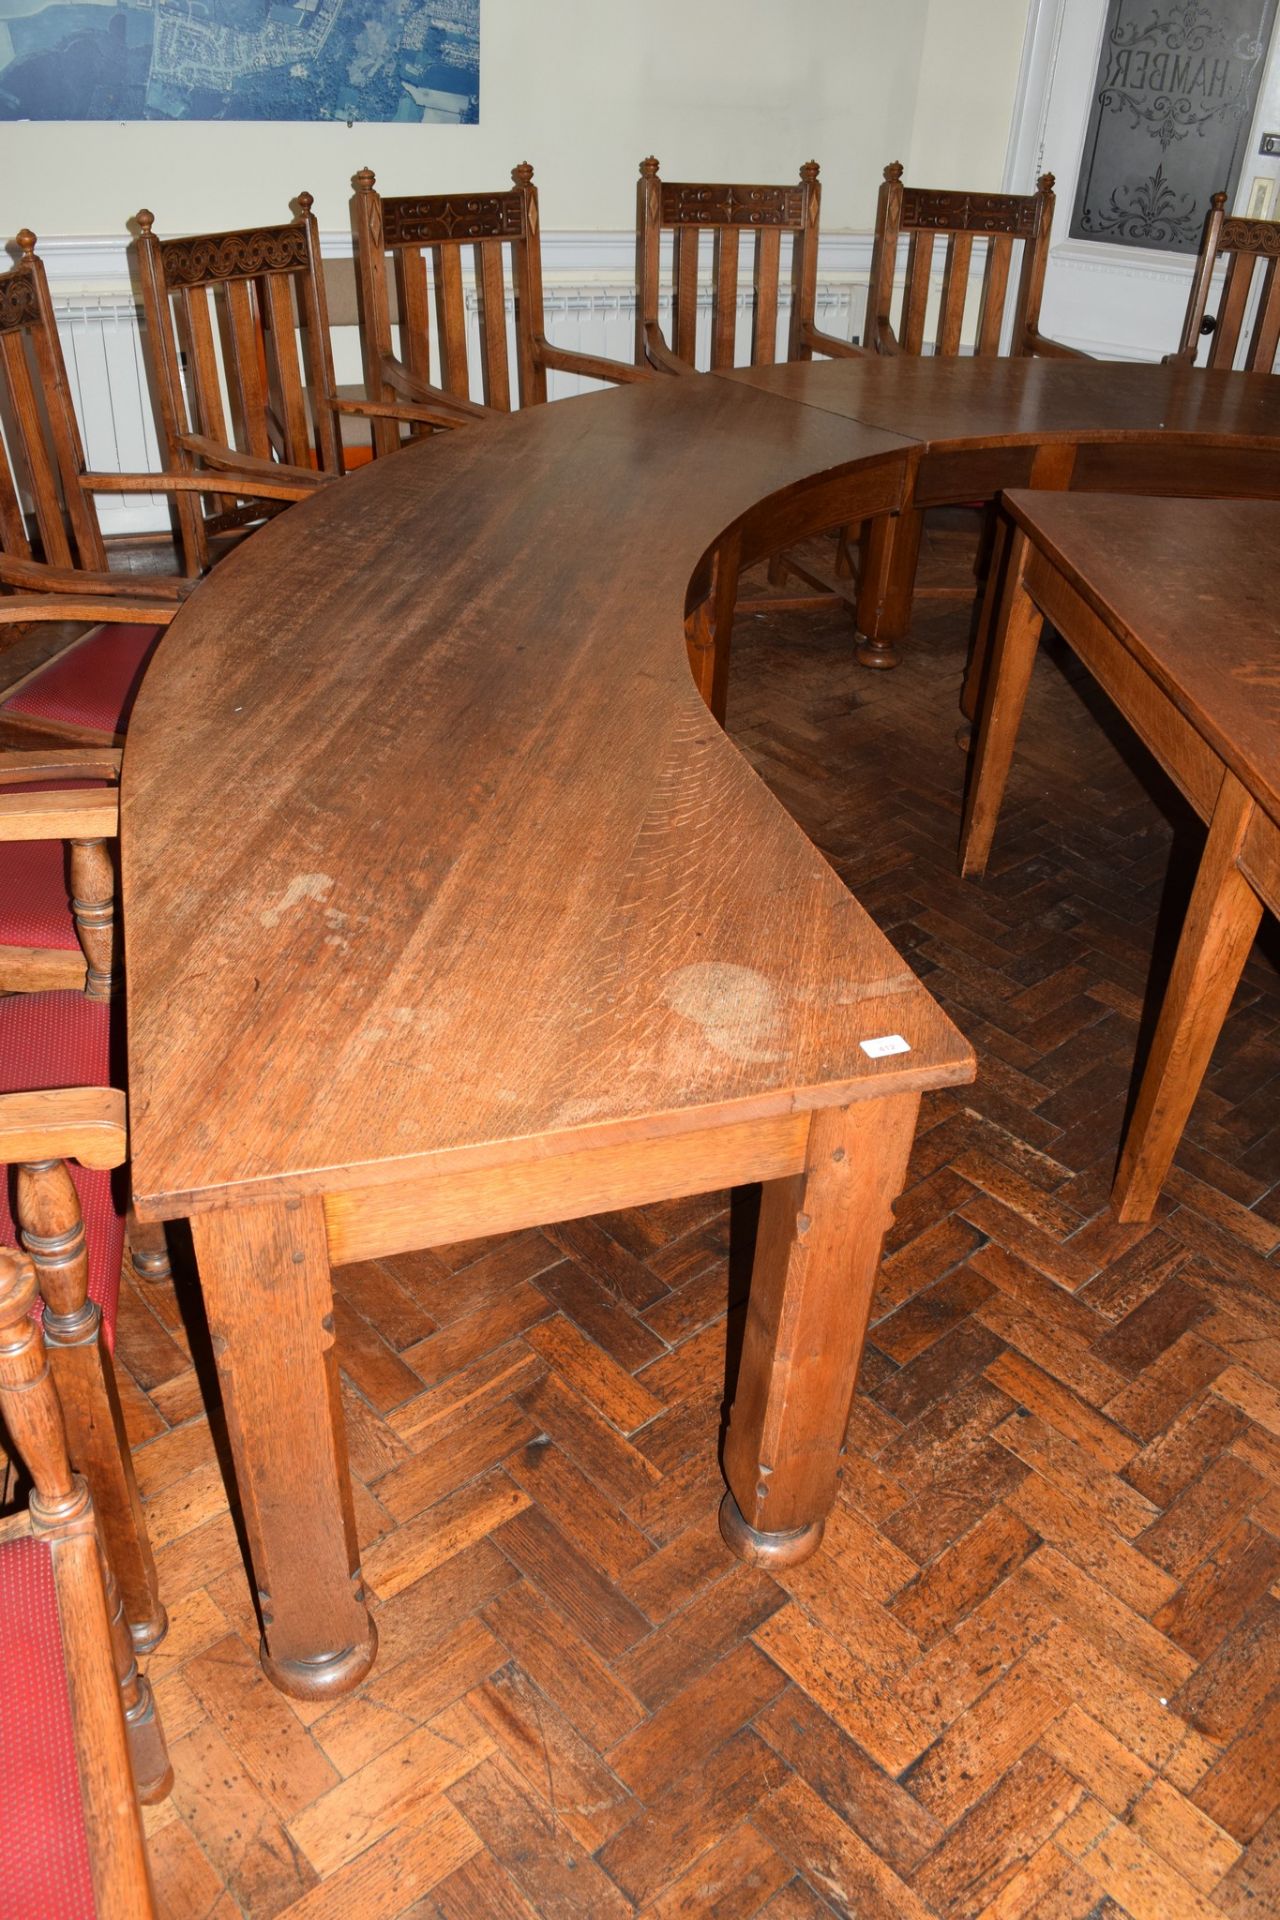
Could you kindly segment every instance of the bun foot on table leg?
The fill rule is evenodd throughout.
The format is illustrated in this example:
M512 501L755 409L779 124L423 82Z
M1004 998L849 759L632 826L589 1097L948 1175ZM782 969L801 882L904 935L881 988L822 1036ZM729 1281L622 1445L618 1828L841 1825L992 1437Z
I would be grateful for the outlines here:
M270 1653L264 1636L260 1646L260 1660L264 1672L277 1688L293 1697L306 1700L336 1697L351 1690L363 1679L373 1666L378 1648L377 1627L369 1617L367 1637L361 1642L334 1654L306 1660L274 1659Z
M855 647L855 656L861 666L875 670L884 670L898 667L900 662L898 654L891 644L860 637Z
M809 1558L821 1544L826 1522L821 1520L784 1532L762 1532L751 1527L744 1518L731 1492L726 1492L719 1510L719 1527L723 1539L736 1556L750 1564L767 1570L795 1565Z

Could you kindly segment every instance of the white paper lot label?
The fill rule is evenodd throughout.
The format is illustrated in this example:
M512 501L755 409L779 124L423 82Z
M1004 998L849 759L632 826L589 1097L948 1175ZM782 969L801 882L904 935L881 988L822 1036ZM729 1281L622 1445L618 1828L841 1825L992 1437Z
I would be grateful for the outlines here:
M904 1037L898 1034L889 1034L864 1040L859 1043L862 1051L871 1058L876 1059L911 1052L911 1047Z

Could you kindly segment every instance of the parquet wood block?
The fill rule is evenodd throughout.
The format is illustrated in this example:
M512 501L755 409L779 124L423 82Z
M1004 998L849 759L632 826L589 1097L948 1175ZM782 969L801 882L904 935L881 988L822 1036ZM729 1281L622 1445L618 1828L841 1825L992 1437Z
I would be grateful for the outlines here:
M1280 994L1272 929L1252 957L1155 1221L1121 1229L1105 1208L1171 846L1186 824L1086 685L1068 682L1050 645L1037 666L990 876L981 887L958 880L954 854L965 760L952 744L968 614L957 599L924 600L896 674L861 673L839 625L778 615L739 623L729 721L737 739L978 1046L977 1086L927 1100L882 1273L837 1503L818 1556L773 1578L732 1560L719 1538L716 1451L745 1287L744 1200L716 1193L358 1265L336 1274L336 1317L359 1520L382 1646L375 1670L351 1697L303 1706L272 1691L257 1669L257 1625L228 1503L198 1295L188 1272L170 1290L128 1280L118 1346L125 1406L172 1627L150 1664L178 1769L174 1798L148 1820L166 1920L1158 1920L1256 1920L1280 1909ZM956 516L929 529L926 564L937 583L967 580L972 544Z

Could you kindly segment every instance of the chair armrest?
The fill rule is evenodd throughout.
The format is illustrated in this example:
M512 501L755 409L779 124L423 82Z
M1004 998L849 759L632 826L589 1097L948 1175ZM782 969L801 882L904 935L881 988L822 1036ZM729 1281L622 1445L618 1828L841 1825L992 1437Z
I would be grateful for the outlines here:
M75 788L64 790L54 789L36 792L0 792L0 843L37 840L114 838L118 832L118 790L114 788Z
M825 333L812 326L805 326L801 333L802 344L833 358L854 358L873 357L870 349Z
M644 332L645 352L647 361L655 370L676 375L688 375L697 372L693 366L675 354L668 345L658 322L645 322Z
M541 335L534 340L534 354L544 368L617 383L640 383L653 378L653 370L646 366L638 366L558 347Z
M339 476L284 465L218 448L217 443L207 442L207 447L237 462L236 468L214 474L199 471L189 473L159 472L81 475L81 488L91 493L234 494L238 496L297 501L324 487ZM195 435L186 444L213 463L212 453L205 455Z
M168 625L178 610L176 604L117 599L108 597L95 598L92 594L66 593L62 594L17 594L0 597L0 626L36 622L64 622Z
M899 355L902 351L892 324L886 316L882 315L876 319L875 351L881 354L891 356Z
M1029 328L1026 334L1026 342L1029 350L1034 356L1092 361L1097 357L1082 350L1071 347Z
M8 558L0 554L0 582L14 587L76 594L99 592L167 602L179 600L189 593L195 582L174 577L155 578L81 569L54 567L41 562Z
M90 788L33 792L0 793L0 843L37 840L114 838L118 832L118 793L116 789Z
M300 467L245 453L225 446L205 436L192 434L180 436L180 443L185 450L196 455L217 472L219 479L239 479L284 488L292 487L305 494L322 489L338 477L315 469ZM210 487L209 476L196 476L197 481L203 479L202 491L226 492L227 486ZM260 497L274 497L262 487L257 487ZM181 481L188 476L174 476ZM244 491L255 491L252 486Z
M439 408L444 413L465 420L481 420L500 416L502 411L457 395L453 395L423 380L394 356L385 355L381 363L382 380L400 397L414 404Z
M1188 367L1195 367L1196 346L1188 348L1183 348L1162 356L1160 364L1165 365L1182 365Z
M81 1087L29 1093L0 1094L0 1158L10 1165L52 1158L72 1158L89 1167L108 1170L122 1165L127 1156L126 1105L124 1092L114 1088Z
M472 417L447 413L440 408L403 401L395 402L343 399L332 403L334 412L339 415L368 419L386 419L403 422L427 424L448 430L453 430L474 424Z
M0 788L21 783L61 778L119 780L123 751L118 748L84 747L54 747L41 749L0 749Z

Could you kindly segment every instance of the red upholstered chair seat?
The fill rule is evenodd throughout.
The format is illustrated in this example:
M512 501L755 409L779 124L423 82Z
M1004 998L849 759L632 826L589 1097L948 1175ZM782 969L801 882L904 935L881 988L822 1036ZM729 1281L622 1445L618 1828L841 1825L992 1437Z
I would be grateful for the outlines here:
M0 946L22 946L42 949L75 951L79 944L71 911L65 842L43 841L0 842ZM101 780L51 780L25 782L2 789L9 794L105 787L108 783Z
M96 1910L74 1740L69 1690L50 1548L44 1540L21 1538L0 1543L0 1913L8 1920L93 1920Z
M0 707L0 714L23 715L56 724L112 734L123 732L150 656L164 631L161 626L118 624L99 627L44 668Z
M37 1091L65 1087L110 1085L109 1007L73 991L12 995L0 1000L0 1093ZM102 1309L104 1337L110 1349L113 1345L125 1232L123 1213L116 1206L111 1172L84 1168L73 1162L70 1169L83 1212L89 1255L89 1294ZM17 1244L17 1230L12 1217L12 1184L8 1178L0 1186L0 1243Z
M60 841L0 842L0 945L75 951L78 942L69 904L65 848Z

